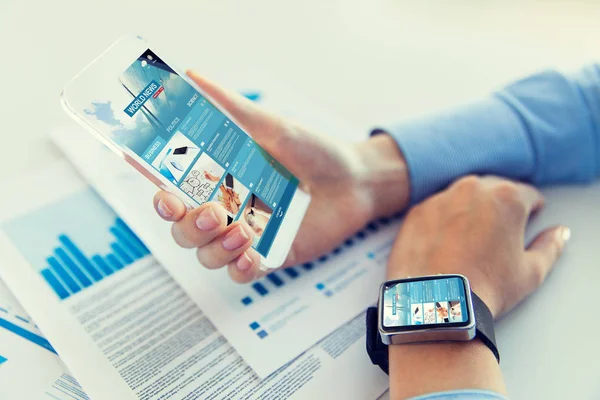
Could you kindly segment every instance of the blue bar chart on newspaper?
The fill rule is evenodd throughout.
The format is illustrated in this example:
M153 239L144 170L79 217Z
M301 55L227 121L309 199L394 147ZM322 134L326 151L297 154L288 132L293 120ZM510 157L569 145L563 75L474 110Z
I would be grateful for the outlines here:
M68 198L37 211L8 222L3 229L17 247L30 250L24 253L31 265L39 268L39 273L61 300L67 299L150 254L149 250L133 232L103 201L99 201L97 194L88 188ZM78 218L64 219L67 209L71 214L76 214Z

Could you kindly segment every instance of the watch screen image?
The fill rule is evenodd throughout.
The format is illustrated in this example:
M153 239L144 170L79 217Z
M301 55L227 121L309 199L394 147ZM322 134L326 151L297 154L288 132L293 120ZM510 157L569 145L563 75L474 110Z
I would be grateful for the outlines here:
M390 282L384 287L383 296L383 326L391 328L402 327L426 327L423 325L438 325L442 324L465 325L469 320L466 291L464 282L461 277L454 276L441 278L431 277L404 280L400 282Z

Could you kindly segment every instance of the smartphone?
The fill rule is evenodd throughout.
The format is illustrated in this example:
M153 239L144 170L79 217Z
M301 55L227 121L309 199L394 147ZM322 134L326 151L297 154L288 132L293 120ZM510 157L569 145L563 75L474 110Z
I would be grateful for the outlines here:
M183 73L168 63L140 37L126 36L116 42L68 83L61 94L62 103L68 114L84 126L106 145L159 187L177 195L190 210L208 201L218 201L226 210L229 223L239 220L246 221L255 232L253 246L261 256L261 268L265 270L280 267L287 255L310 202L310 195L299 188L299 180L256 143L248 132ZM260 210L260 219L253 215Z

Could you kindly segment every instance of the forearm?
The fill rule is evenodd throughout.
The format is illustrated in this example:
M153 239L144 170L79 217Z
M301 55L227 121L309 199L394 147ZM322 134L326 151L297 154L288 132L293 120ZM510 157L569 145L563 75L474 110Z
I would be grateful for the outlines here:
M496 359L490 350L479 339L467 342L396 345L389 346L389 356L390 392L392 400L404 399L430 393L464 389L479 389L488 390L502 394L507 394L500 368Z
M554 71L544 72L519 81L485 99L435 115L383 129L396 140L405 158L408 167L412 202L418 202L443 188L456 179L468 174L489 174L541 184L576 182L588 182L600 175L600 65L592 65L576 74L567 76Z
M378 135L356 145L356 150L363 166L359 171L357 179L359 185L369 196L371 204L371 214L373 219L398 213L406 208L410 202L410 186L406 162L394 139L387 135Z
M539 185L558 183L583 183L591 181L600 174L600 65L591 65L573 74L562 74L556 71L546 71L521 80L498 92L496 96L507 104L521 123L520 130L528 136L535 159L534 169L524 178L528 181Z

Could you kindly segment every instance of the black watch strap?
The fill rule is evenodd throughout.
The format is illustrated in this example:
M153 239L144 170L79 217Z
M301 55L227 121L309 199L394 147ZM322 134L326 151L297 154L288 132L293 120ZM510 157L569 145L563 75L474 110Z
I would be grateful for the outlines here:
M378 311L377 307L368 307L366 315L366 346L367 352L373 364L378 365L387 375L389 369L388 346L382 342L378 329ZM481 299L476 294L471 293L475 315L476 325L476 336L492 351L499 364L500 360L500 355L495 341L494 322L493 316L489 309Z
M387 345L382 342L378 329L378 311L377 307L368 307L366 315L366 342L367 352L373 364L377 365L387 374L389 374L388 370L389 366L388 349Z
M495 338L494 319L492 314L487 306L475 293L471 292L476 324L476 337L480 339L492 352L495 356L499 364L500 361L500 357Z

